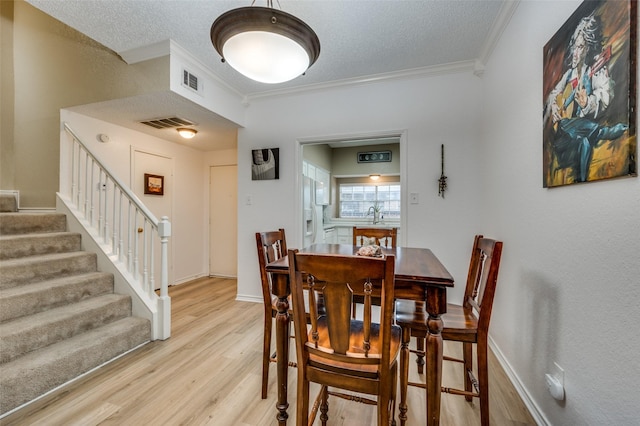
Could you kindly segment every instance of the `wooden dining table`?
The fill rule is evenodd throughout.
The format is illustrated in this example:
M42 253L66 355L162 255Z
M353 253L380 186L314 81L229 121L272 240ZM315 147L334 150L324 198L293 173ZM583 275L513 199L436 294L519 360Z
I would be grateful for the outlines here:
M427 325L429 331L426 341L426 398L426 425L438 425L440 415L443 344L441 333L443 326L441 315L446 313L447 301L447 288L453 287L454 279L430 249L420 248L399 247L382 250L384 254L393 254L395 258L395 298L423 301L428 314ZM272 275L272 292L278 299L276 321L276 342L278 399L276 404L278 425L285 425L288 418L287 384L288 379L290 322L288 312L289 308L288 297L290 293L288 259L286 256L266 265L266 270ZM359 247L342 244L314 244L299 251L307 253L350 255L355 255ZM401 355L407 361L409 354L408 343L411 335L405 335L402 340ZM406 407L400 407L400 416L406 415Z

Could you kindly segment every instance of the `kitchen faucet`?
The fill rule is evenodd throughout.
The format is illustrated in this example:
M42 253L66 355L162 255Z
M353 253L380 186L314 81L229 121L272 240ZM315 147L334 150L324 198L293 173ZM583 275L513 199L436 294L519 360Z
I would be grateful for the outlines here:
M373 224L376 224L380 222L380 208L377 204L369 207L369 209L366 216L373 215Z

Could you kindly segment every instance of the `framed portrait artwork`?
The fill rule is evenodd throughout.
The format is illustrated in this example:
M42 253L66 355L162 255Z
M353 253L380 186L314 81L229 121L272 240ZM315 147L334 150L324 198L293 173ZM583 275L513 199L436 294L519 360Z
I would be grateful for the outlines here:
M636 50L637 42L637 0L605 0L601 1L584 1L544 46L543 55L543 187L552 187L627 176L637 176L636 104L637 74Z
M258 149L252 150L252 157L251 170L252 180L264 180L279 179L279 148L271 148L269 149Z
M157 195L164 195L164 176L144 173L144 194Z

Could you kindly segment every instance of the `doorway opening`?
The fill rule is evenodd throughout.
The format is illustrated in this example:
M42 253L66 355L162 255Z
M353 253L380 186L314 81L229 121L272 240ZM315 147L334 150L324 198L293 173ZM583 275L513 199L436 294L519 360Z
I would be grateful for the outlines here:
M405 231L400 233L399 244L406 233L404 226L406 222L406 131L392 131L383 133L352 135L311 139L298 141L297 152L298 181L297 190L299 201L299 227L301 231L300 246L305 247L314 243L351 243L350 233L353 226L373 223L374 216L349 217L345 212L359 204L362 208L366 203L377 205L369 192L375 191L382 186L387 186L387 194L382 197L389 197L389 185L394 183L393 189L399 191L399 196L393 195L397 200L393 203L386 203L386 208L391 210L393 204L396 216L386 218L375 225L382 226L394 226ZM357 188L354 203L347 202L345 194L341 194L340 188L350 186ZM372 176L378 180L372 180Z

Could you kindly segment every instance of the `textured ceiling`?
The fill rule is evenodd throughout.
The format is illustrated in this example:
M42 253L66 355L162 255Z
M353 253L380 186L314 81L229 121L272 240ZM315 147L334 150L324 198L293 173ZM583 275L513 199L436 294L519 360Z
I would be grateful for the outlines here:
M317 61L305 75L286 83L271 85L251 81L223 63L211 44L209 34L212 22L221 14L233 8L250 6L252 1L184 0L26 0L31 4L57 19L85 34L119 54L171 39L199 60L221 79L241 94L248 97L313 86L326 85L384 77L467 61L484 61L500 32L501 18L513 5L514 1L476 0L284 0L273 2L275 6L302 19L314 29L321 41L321 52ZM255 0L255 6L266 6L266 0ZM102 113L107 115L107 104L101 106Z

